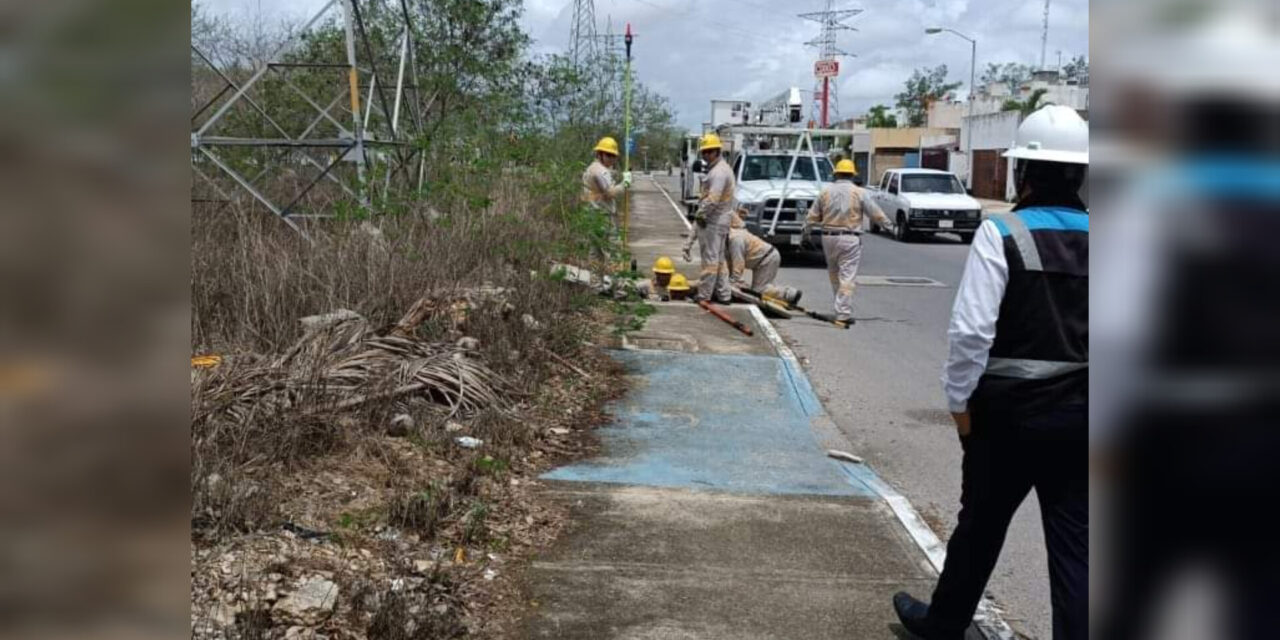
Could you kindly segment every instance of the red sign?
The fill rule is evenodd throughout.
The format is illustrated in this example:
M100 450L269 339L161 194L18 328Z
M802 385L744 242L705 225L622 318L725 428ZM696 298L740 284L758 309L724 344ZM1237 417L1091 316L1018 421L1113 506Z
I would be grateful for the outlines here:
M832 59L830 60L819 60L815 62L814 71L816 77L820 78L833 77L838 76L839 72L839 64L838 60Z

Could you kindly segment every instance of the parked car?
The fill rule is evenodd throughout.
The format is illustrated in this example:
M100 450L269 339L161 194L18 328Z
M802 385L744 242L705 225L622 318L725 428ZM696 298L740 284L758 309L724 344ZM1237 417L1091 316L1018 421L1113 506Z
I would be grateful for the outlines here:
M878 186L873 188L875 201L888 217L896 222L896 239L906 242L920 234L955 233L966 243L971 241L982 220L982 208L980 203L968 194L959 179L953 173L932 169L902 168L886 170ZM878 225L872 224L872 232L879 232Z

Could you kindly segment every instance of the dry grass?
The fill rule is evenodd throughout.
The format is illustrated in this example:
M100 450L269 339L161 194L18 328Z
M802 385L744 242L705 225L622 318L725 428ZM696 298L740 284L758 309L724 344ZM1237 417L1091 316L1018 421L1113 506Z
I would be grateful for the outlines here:
M299 621L281 618L267 595L241 602L236 593L274 593L262 584L272 574L280 588L319 572L342 585L337 612L302 626L336 637L446 637L487 632L496 600L487 595L504 583L481 580L482 570L554 536L557 524L521 485L555 460L581 452L583 435L551 435L546 427L593 424L616 375L588 344L605 327L591 294L547 275L550 260L573 261L589 253L578 221L525 194L514 179L498 188L484 208L439 214L424 206L378 222L376 230L357 220L308 225L309 242L260 211L197 209L193 219L192 352L223 355L218 367L192 371L192 442L193 636L274 637ZM355 312L349 319L305 328L301 319L340 310ZM486 442L478 451L461 448L453 440L463 434ZM230 627L210 612L237 610ZM425 578L417 568L426 557L434 567ZM393 416L409 417L392 430Z

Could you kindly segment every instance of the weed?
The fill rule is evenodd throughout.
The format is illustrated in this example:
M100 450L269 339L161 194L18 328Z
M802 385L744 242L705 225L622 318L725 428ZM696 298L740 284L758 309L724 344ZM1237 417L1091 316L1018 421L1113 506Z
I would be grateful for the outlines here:
M489 507L484 501L475 501L464 517L465 525L460 542L464 545L483 543L487 536L486 520L489 514Z

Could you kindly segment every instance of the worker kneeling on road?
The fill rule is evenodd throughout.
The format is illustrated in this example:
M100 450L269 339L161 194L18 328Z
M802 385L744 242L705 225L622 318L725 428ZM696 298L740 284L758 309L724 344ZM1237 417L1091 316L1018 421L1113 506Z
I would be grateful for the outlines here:
M705 180L702 184L701 196L695 218L697 225L701 256L700 276L695 301L710 301L713 295L716 301L726 304L730 303L732 294L724 257L729 234L735 191L735 180L731 169L722 157L722 143L715 133L707 133L700 141L699 150L708 167Z
M801 296L801 292L791 287L777 287L772 284L776 278L781 262L780 254L775 247L750 233L740 216L735 212L732 217L728 246L728 259L731 283L735 286L745 287L744 273L746 269L752 270L752 279L750 289L761 295L782 300L789 305L797 304Z
M834 173L835 181L823 189L807 216L801 233L806 238L811 230L821 233L823 249L826 257L829 277L835 298L834 309L837 321L853 323L851 301L862 250L861 236L864 216L869 215L881 226L893 231L895 226L874 202L868 191L854 184L853 179L858 173L852 160L844 159L837 163Z
M621 185L615 185L612 170L617 161L619 153L618 144L614 138L605 136L593 148L595 159L587 168L582 176L583 190L583 200L605 213L609 221L612 233L616 234L619 227L617 216L617 203L631 183L631 172L624 172Z
M1031 114L1018 128L1015 145L1004 157L1015 159L1019 200L1011 213L992 216L978 227L958 290L948 333L950 349L941 382L963 446L961 511L931 603L927 605L904 593L895 594L893 604L904 627L922 638L963 638L998 559L1010 521L1032 487L1038 495L1049 561L1054 640L1083 640L1089 636L1089 502L1088 364L1089 298L1088 268L1089 216L1078 194L1088 172L1089 125L1070 107L1050 105Z

